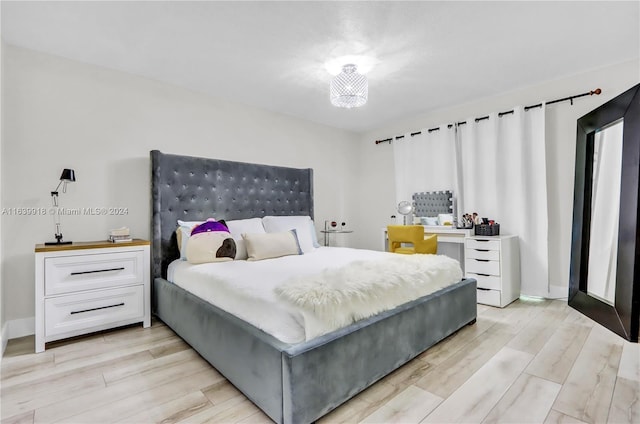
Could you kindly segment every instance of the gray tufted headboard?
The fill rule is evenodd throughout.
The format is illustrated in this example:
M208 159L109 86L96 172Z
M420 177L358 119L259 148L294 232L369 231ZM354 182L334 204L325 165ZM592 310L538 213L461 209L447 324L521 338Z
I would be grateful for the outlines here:
M313 219L313 170L281 167L185 156L165 154L153 149L151 154L152 244L152 278L166 278L166 271L170 262L179 257L175 233L178 219L189 221L204 220L210 217L228 220L261 217L269 215L310 215Z

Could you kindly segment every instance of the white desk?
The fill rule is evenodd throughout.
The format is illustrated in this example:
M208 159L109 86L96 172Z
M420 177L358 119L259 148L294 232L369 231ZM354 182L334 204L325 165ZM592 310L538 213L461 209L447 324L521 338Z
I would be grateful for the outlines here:
M473 229L459 229L448 226L423 226L425 230L425 235L437 234L438 238L438 243L457 243L464 244L465 240L465 237L469 237L473 235ZM386 226L382 230L382 247L384 251L388 250L387 242L388 240Z
M442 254L453 258L459 261L464 273L465 261L464 251L465 239L466 238L474 235L474 229L459 229L448 226L423 226L425 230L425 235L429 235L436 234L438 239L438 254ZM387 252L388 249L388 244L387 229L385 226L382 230L382 249Z

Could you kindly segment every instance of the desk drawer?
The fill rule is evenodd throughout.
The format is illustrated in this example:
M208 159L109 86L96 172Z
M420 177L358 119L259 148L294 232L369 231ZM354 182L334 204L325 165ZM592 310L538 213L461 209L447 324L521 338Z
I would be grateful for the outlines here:
M494 261L475 259L466 258L465 263L465 269L467 273L473 273L500 276L500 261Z
M500 250L471 249L467 248L465 254L466 258L475 259L489 260L498 261L500 260Z
M480 288L488 289L501 290L502 286L502 282L501 277L490 275L479 274L475 273L467 272L466 276L477 280L477 287Z
M126 252L91 254L45 258L45 296L118 286L143 283L143 251L128 251Z
M467 238L466 247L470 249L493 250L500 250L500 240L482 239L477 239L473 238L468 240Z
M501 306L501 292L498 290L491 290L477 288L477 303L485 304L487 305L499 307Z
M143 285L135 285L137 286L94 291L45 299L45 314L47 318L45 325L45 337L49 337L61 334L76 332L124 321L134 322L137 317L141 322L144 317L144 306Z

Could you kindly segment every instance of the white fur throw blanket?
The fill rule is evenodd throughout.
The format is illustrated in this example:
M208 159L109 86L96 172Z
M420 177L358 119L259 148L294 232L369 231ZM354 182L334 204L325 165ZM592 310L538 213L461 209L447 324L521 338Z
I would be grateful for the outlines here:
M402 255L398 254L383 260L375 261L356 261L337 269L329 269L318 274L291 278L274 289L279 297L296 306L302 312L307 340L345 326L359 320L393 308L407 302L436 291L462 279L462 272L458 261L446 256L426 255Z

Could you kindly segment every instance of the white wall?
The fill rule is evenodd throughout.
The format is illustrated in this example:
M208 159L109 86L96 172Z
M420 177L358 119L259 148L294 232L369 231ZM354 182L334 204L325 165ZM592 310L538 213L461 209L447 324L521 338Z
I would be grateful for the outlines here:
M163 152L314 169L315 214L318 230L325 219L354 221L345 199L351 196L349 182L356 178L350 159L355 157L358 139L355 134L250 107L227 102L162 83L12 46L5 46L5 100L2 169L2 207L50 207L50 191L56 187L62 168L75 168L77 182L69 184L67 193L60 195L61 207L127 207L128 216L74 216L62 218L62 230L65 239L76 241L105 239L109 229L125 225L130 227L134 236L148 239L150 202L149 151L157 148ZM4 216L3 220L2 257L6 318L15 322L27 322L34 314L34 245L53 239L54 229L52 216Z
M0 357L4 352L7 341L7 330L4 303L5 295L3 274L2 257L2 220L0 216L0 345ZM4 100L4 74L3 70L4 60L3 61L5 47L4 42L0 41L0 206L1 208L2 188L2 161L4 146L3 140L4 124L4 107L2 107ZM1 11L0 13L0 22L1 20Z
M393 160L392 147L387 143L375 145L374 141L409 132L485 115L490 112L510 110L514 105L533 105L545 100L551 100L589 91L598 87L602 89L601 96L590 96L575 100L573 106L567 102L548 106L546 115L547 161L547 175L549 202L549 269L553 295L566 296L568 287L573 199L573 191L576 120L583 115L629 88L640 82L640 62L632 61L606 67L483 99L474 102L410 117L362 135L359 143L358 192L354 205L364 212L355 224L354 247L379 249L381 241L380 229L390 222L389 218L395 211ZM438 158L425 158L426 165Z

